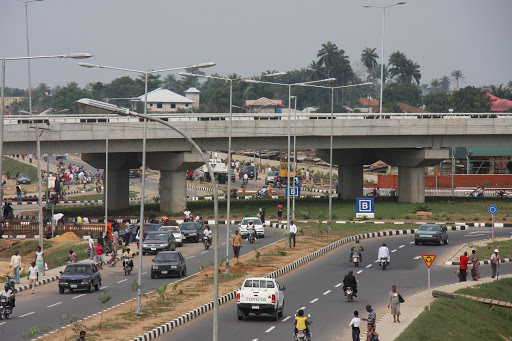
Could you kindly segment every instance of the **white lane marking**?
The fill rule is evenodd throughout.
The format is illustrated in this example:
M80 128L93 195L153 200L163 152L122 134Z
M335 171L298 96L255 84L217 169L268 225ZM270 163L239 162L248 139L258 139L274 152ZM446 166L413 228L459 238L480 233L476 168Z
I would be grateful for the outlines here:
M251 341L258 341L258 339L254 339Z
M339 284L335 285L336 288L340 287L342 284L343 283L337 283Z
M300 308L299 309L299 310L303 310L307 307L302 307Z
M35 313L36 312L32 312L19 316L21 318Z
M2 322L1 324L0 322L0 326L6 323L7 322Z
M284 322L291 318L291 316L288 316L281 321Z
M363 270L359 270L356 274L361 274L359 273L363 272Z
M414 244L416 242L412 241L414 242L409 242L409 244Z
M76 296L71 299L76 299L80 297L84 296L87 294L83 294Z
M379 263L379 260L375 260L375 263Z
M322 294L325 295L326 295L330 293L331 291L332 290L327 290L327 291Z
M264 332L268 333L271 332L275 327L276 326L273 326L271 327Z
M421 256L417 256L413 258L416 260L422 258Z
M124 279L119 281L116 283L121 283L126 281L129 279Z
M484 236L487 234L473 234L471 235L464 235L464 237L469 237L480 236Z
M370 264L365 267L368 268L369 268L373 265L371 264Z
M311 301L310 302L310 303L314 303L320 299L318 298L316 298Z
M401 245L401 246L398 247L401 248L405 247L405 245Z
M190 259L196 257L194 256L190 256L185 259Z
M201 252L201 254L204 254L208 252L209 251L205 251Z
M221 245L225 245L227 243L225 242Z
M104 287L100 287L100 291L101 290L109 287L107 286L102 286Z
M61 302L60 302L53 304L46 307L49 308L63 303Z
M393 253L397 251L397 249L395 249L390 252Z
M147 272L143 272L142 275L148 274L147 273Z

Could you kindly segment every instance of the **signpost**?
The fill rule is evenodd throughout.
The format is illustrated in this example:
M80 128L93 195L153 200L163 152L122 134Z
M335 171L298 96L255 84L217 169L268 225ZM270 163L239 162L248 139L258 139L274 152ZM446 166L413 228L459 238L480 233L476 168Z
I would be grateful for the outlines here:
M290 195L290 197L300 197L301 187L301 185L292 185L290 186L286 186L286 194L287 196Z
M435 173L436 181L436 191L438 188L438 176L440 172L439 170L435 170L434 173Z
M494 214L496 214L498 209L497 206L493 205L491 205L490 207L489 205L488 212L491 214L492 218L492 240L494 240Z
M434 261L436 257L436 255L422 255L422 257L424 261L427 266L428 270L428 308L430 312L430 295L431 297L430 288L430 268Z
M356 198L356 218L374 218L374 209L375 207L374 202L374 198Z

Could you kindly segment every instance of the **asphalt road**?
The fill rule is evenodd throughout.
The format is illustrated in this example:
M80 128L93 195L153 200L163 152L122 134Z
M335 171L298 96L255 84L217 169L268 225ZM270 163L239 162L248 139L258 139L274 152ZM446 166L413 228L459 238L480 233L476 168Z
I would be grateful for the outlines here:
M108 289L112 296L111 305L116 305L135 296L130 287L137 274L138 257L134 259L135 267L131 275L125 276L121 264L116 267L105 266L101 272L102 276L102 286L99 291L88 294L83 291L66 292L60 296L57 286L57 281L36 288L34 296L28 290L17 294L14 314L7 320L0 321L0 340L22 340L21 333L29 330L33 326L48 326L53 330L62 326L59 321L62 314L76 315L83 317L99 312L101 308L98 298L99 294ZM200 265L207 260L213 262L213 248L205 251L202 243L187 243L182 247L176 248L186 257L187 271L188 275L198 272ZM150 279L150 273L151 261L155 255L145 255L143 261L143 291L148 292L166 282L171 283L177 280L176 278L168 278ZM283 237L278 230L271 228L266 228L264 239L257 239L255 245L260 247L277 241ZM219 256L224 258L226 248L225 225L221 225L220 236L219 240L221 245ZM249 246L241 249L242 254L254 251ZM237 226L231 226L232 234ZM230 246L230 260L233 256ZM136 249L135 244L131 244L132 249Z
M236 302L232 301L219 309L219 340L249 341L278 340L292 340L293 324L293 314L300 308L305 308L314 323L311 327L314 340L350 340L348 324L353 316L353 311L358 309L361 317L366 317L365 307L368 303L378 311L387 307L387 296L391 289L391 285L396 284L407 303L407 297L427 289L427 269L420 254L434 254L438 255L431 269L431 285L434 287L459 281L454 272L458 267L443 265L447 258L455 251L454 246L484 238L481 234L491 234L483 228L467 231L457 231L449 232L449 246L425 245L414 246L414 237L410 235L363 240L361 244L365 247L362 264L357 268L348 262L350 245L344 246L313 262L278 279L281 285L285 285L285 309L283 318L276 322L263 315L259 316L251 315L242 321L238 320L236 314ZM186 341L191 340L209 339L212 332L212 314L208 313L158 338L160 340ZM343 277L352 269L359 282L358 287L359 293L353 302L346 302L341 285ZM385 241L391 252L391 266L383 271L376 262L378 247ZM512 229L503 228L496 232L496 237L511 236ZM512 264L506 263L501 266L502 273L512 272ZM490 266L480 266L482 276L490 276ZM479 255L483 260L490 255Z

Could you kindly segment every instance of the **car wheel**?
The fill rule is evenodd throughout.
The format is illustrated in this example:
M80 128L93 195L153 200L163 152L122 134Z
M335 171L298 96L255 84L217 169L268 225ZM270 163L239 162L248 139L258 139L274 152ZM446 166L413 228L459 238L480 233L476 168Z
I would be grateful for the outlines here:
M444 242L445 246L446 245L448 244L448 240L447 238Z
M96 291L99 291L100 287L100 283L98 282L94 287Z
M87 291L88 293L92 293L93 286L92 281L87 288Z
M61 287L59 287L59 292L60 294L64 294L64 291L65 289Z
M195 241L195 243L198 243L199 241L199 236L196 236Z
M183 270L183 275L185 276L187 271L186 266L185 266Z
M277 321L279 317L279 311L277 307L276 310L271 313L271 316L273 321Z
M419 241L417 240L415 240L415 245L419 245Z
M178 273L177 277L180 278L182 277L182 271L181 269Z
M145 255L147 253L144 251L143 250L142 255Z
M156 277L154 273L151 273L151 278L153 279L157 278Z

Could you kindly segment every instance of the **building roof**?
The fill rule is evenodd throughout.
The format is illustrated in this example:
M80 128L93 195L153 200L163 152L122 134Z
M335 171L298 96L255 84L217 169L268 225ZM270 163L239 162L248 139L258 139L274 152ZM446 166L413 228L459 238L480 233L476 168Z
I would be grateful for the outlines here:
M362 106L367 107L369 106L369 102L371 107L378 107L379 105L379 100L375 100L366 98L360 98L358 101Z
M159 88L152 91L147 94L147 102L150 103L190 103L188 104L194 103L194 101L169 90L164 88ZM144 101L144 95L140 95L142 96L137 97L139 101Z
M417 108L412 106L404 103L397 103L398 107L399 106L403 113L427 113L429 112L419 108Z
M512 108L512 101L505 99L501 99L495 96L488 93L487 92L487 96L490 98L492 105L490 111L491 112L500 113L505 112L511 108Z
M255 100L246 100L245 103L245 107L284 107L283 103L282 105L282 100L272 100L265 97Z
M201 93L201 91L194 87L192 87L188 89L184 92L187 93Z

